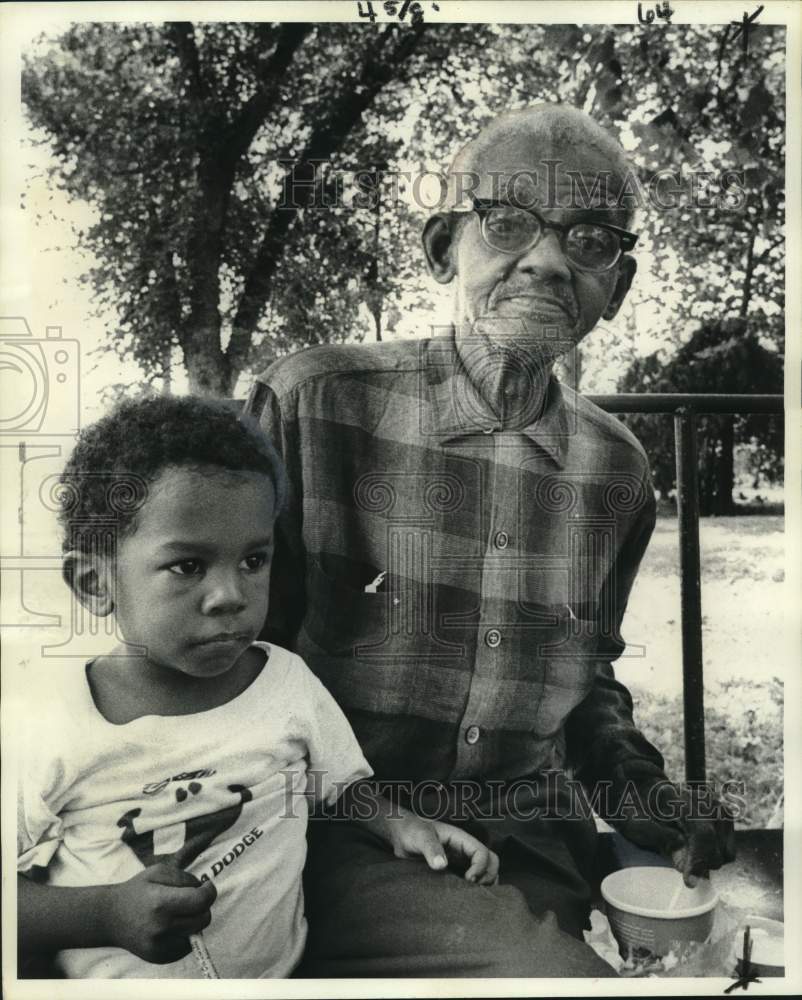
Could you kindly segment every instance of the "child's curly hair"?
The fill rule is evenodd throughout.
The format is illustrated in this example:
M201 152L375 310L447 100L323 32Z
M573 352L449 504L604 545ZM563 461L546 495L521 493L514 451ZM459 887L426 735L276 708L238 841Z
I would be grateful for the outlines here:
M277 514L283 508L288 491L284 466L270 441L253 418L237 415L230 404L190 396L178 397L166 396L123 401L105 416L82 431L58 482L59 519L64 532L63 551L74 549L86 551L102 543L106 548L135 529L136 515L147 497L148 488L167 466L216 467L227 470L257 472L267 474L275 489Z

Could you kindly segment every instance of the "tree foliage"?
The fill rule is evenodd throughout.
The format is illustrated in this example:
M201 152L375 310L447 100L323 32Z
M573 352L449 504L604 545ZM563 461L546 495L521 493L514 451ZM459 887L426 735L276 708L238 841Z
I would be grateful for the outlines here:
M597 332L589 346L624 371L646 334L676 348L703 322L746 315L768 349L782 352L783 282L784 40L781 29L758 25L751 30L749 56L708 26L442 25L208 23L81 24L42 45L26 62L22 92L30 119L52 145L54 178L70 196L93 204L97 221L77 237L97 261L87 277L105 314L117 314L109 342L136 359L147 375L162 373L166 346L180 346L193 388L228 394L249 365L307 344L403 330L430 300L417 243L423 214L404 182L394 189L381 181L399 171L438 169L494 114L541 100L563 100L585 109L622 137L650 197L642 210L640 267L652 276L648 296L634 287L624 321ZM374 170L378 195L358 207L332 193L338 177ZM298 184L288 199L288 181L309 178L311 160L329 161L316 189ZM654 179L668 169L684 171L678 183ZM722 197L720 179L733 171L730 198ZM675 208L664 206L675 186L680 191Z
M701 326L670 360L658 351L634 362L619 385L623 392L674 393L783 393L783 364L779 354L761 345L758 334L746 319L738 317ZM752 445L760 461L756 470L775 480L781 477L783 460L783 425L782 418L756 414L734 416L725 415L698 417L699 479L700 511L703 515L732 513L733 508L734 444ZM633 416L626 420L649 454L656 487L666 496L676 485L673 439L673 419L669 416Z
M303 176L310 163L336 155L383 88L413 70L421 28L362 30L353 25L184 23L161 24L85 24L74 26L40 57L29 60L23 76L23 95L30 117L52 142L57 180L71 196L92 202L98 219L80 238L98 260L88 277L104 306L118 310L117 342L148 371L161 370L166 344L180 345L193 388L227 394L252 356L260 322L272 311L298 310L298 283L285 279L297 270L299 248L305 246L304 271L316 271L318 285L347 246L330 229L315 247L314 221L302 237L290 238L315 193ZM335 304L346 311L341 324L318 325L308 342L349 333L348 280L334 283Z

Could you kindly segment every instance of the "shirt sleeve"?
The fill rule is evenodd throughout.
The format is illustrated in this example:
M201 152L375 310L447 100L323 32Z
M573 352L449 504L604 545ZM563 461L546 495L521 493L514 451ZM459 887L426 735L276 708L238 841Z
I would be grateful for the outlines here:
M625 644L620 637L620 629L633 583L655 525L656 501L648 480L645 484L647 497L609 575L602 592L601 605L609 616L599 646L599 654L593 686L584 700L576 707L567 720L565 735L569 762L574 768L577 777L588 790L597 783L612 782L610 802L617 803L631 782L645 799L653 785L667 782L662 754L641 734L634 722L632 697L626 687L616 680L612 664L623 652Z
M26 873L37 867L47 867L57 851L63 836L62 822L57 813L53 804L63 776L56 760L44 761L38 752L36 744L42 741L24 740L20 763L17 770L17 869L19 873Z
M349 785L358 780L373 776L373 771L363 755L358 742L345 716L331 695L319 680L300 659L296 658L303 671L307 710L307 741L309 756L309 765L307 773L307 793L316 801L332 805Z

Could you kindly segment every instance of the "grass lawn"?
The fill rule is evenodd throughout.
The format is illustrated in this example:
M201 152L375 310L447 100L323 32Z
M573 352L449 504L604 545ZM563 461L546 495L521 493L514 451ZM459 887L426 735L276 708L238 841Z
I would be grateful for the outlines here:
M782 703L784 678L794 666L784 653L783 640L785 542L781 515L705 518L700 522L707 759L711 778L745 781L747 805L740 826L764 826L774 814L782 793ZM637 722L665 756L670 776L680 778L684 767L681 694L682 688L680 599L677 520L661 516L641 567L621 631L630 648L616 666L616 674L633 692Z

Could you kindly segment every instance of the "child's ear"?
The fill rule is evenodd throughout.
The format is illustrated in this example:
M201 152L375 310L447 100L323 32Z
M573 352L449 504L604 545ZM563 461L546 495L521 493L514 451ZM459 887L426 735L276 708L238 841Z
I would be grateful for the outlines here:
M114 610L113 583L113 565L112 561L100 555L83 552L79 550L72 550L64 556L62 566L62 577L84 607L97 617L107 617Z

